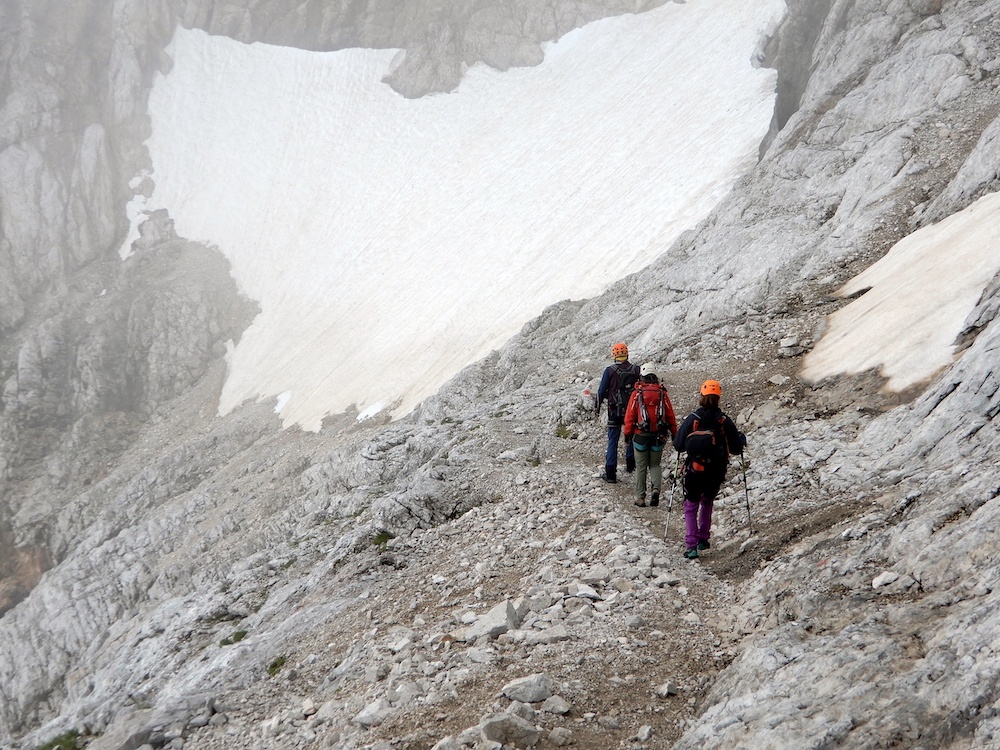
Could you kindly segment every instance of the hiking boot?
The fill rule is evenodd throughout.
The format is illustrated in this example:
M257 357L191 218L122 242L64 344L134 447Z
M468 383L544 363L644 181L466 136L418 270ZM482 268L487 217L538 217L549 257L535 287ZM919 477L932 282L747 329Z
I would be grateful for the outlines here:
M639 507L646 507L646 505L644 497L640 497L635 500L635 505Z
M631 473L635 471L636 466L634 458L626 457L626 472Z
M658 489L654 489L651 494L650 503L648 504L652 507L655 507L659 505L660 493Z
M710 548L710 542L707 540L702 540L697 543L697 550L706 550Z
M699 557L697 547L689 547L684 554L685 558L691 559L695 559Z
M616 474L610 474L606 471L600 476L604 481L608 483L617 483Z

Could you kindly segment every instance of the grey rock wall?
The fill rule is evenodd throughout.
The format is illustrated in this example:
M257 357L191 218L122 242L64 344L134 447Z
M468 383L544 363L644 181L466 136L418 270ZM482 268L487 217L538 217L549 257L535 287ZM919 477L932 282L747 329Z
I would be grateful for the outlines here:
M872 491L871 475L883 478L865 514L791 547L743 591L739 618L747 632L769 631L747 648L712 688L698 724L674 747L791 747L810 742L845 747L876 748L892 741L918 746L948 748L997 746L996 710L1000 684L989 644L1000 625L1000 605L991 582L996 579L995 530L1000 472L992 458L1000 429L1000 390L994 370L999 327L994 319L982 332L965 358L911 407L882 416L861 433L857 443L833 454L823 469L822 487L841 489L845 493ZM851 469L843 472L845 452Z

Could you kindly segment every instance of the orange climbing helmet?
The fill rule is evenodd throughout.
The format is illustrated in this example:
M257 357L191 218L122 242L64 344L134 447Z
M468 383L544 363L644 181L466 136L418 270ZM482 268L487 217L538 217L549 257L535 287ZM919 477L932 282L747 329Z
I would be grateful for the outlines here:
M706 380L702 385L700 391L702 395L713 395L722 396L722 388L720 383L715 380Z
M614 344L611 349L612 356L615 361L626 361L628 358L628 349L627 344L619 342Z

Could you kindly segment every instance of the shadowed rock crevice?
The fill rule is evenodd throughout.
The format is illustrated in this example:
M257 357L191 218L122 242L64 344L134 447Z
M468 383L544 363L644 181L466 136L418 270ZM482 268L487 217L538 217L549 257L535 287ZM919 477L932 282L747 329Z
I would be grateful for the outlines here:
M760 147L759 153L762 158L778 132L783 129L794 113L798 110L801 98L808 84L813 68L813 56L819 37L834 0L795 0L789 3L787 14L765 48L762 64L776 69L778 73L774 113L769 131Z
M8 523L3 523L0 527L0 618L26 597L53 563L51 556L44 544L26 544L18 545Z

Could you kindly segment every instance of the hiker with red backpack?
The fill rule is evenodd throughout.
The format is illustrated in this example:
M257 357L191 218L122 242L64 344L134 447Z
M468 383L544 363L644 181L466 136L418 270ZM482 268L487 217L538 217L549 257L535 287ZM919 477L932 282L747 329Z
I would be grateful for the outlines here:
M710 549L710 534L714 501L724 480L730 454L741 455L746 445L746 437L720 408L722 385L716 380L707 380L701 385L699 407L686 418L675 436L674 445L678 453L686 453L683 471L684 507L686 526L686 558L697 558L700 550Z
M628 361L628 346L623 343L615 343L611 350L614 363L605 368L598 391L594 415L599 417L602 403L607 400L608 427L607 432L608 437L605 460L605 469L602 477L606 482L613 483L617 482L617 472L619 443L628 403L634 383L638 382L640 367ZM625 450L627 471L632 472L635 468L635 459L632 443L627 441Z
M635 385L627 409L623 426L626 442L633 444L636 466L635 489L635 505L645 507L647 468L651 487L650 506L655 507L659 505L662 476L661 464L662 450L668 439L672 440L677 431L675 414L666 388L660 384L653 363L644 363L640 369L640 382Z

